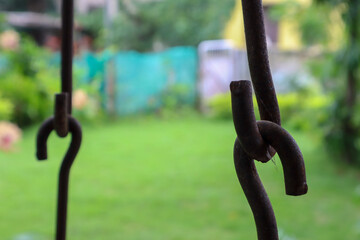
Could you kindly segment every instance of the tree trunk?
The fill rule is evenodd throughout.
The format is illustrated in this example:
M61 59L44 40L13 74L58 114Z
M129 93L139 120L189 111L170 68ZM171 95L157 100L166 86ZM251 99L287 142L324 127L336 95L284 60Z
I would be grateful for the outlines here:
M352 164L356 162L359 152L355 144L357 136L357 130L352 120L353 118L354 108L356 103L357 87L357 71L359 67L359 58L358 56L354 59L350 59L347 66L347 81L345 101L345 106L346 112L342 122L342 127L344 135L344 155L347 162ZM359 0L350 0L349 5L348 24L349 32L349 40L348 55L353 51L359 47L358 44L359 39L358 38L358 27L359 17L358 12L360 9L360 5L357 1Z
M353 126L352 119L355 104L356 100L356 82L355 71L352 69L348 69L347 78L347 87L345 104L346 114L343 120L342 125L343 125L344 141L343 143L345 152L344 153L345 161L351 164L355 163L356 157L358 153L357 149L355 145L356 138L357 136L355 127Z

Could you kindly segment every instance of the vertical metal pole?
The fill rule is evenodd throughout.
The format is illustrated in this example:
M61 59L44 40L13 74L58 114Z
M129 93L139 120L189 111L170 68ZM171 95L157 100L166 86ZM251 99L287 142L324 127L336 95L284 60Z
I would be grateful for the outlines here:
M62 7L62 38L61 61L61 69L62 93L68 93L68 113L71 114L72 110L72 71L73 49L73 37L74 15L74 0L63 0Z

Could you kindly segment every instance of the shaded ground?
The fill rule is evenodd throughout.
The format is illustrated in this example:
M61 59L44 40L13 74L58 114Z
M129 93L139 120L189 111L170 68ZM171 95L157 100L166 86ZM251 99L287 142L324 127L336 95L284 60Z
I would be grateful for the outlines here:
M221 240L256 239L256 231L251 212L236 177L232 157L232 150L235 134L232 122L220 122L196 118L192 119L171 121L146 120L128 121L99 126L84 127L84 138L83 147L72 169L69 208L68 235L69 240L146 240L189 240ZM275 160L276 164L257 164L261 176L273 204L282 238L287 240L332 239L354 240L360 238L360 176L347 168L340 169L327 159L319 142L309 134L291 132L303 151L307 170L309 190L308 195L301 197L285 196L281 165L277 156ZM25 132L24 140L16 153L8 154L0 153L0 239L11 240L22 234L31 234L36 239L53 239L57 174L61 157L65 150L65 141L58 140L53 133L49 143L49 161L40 163L35 160L35 129Z

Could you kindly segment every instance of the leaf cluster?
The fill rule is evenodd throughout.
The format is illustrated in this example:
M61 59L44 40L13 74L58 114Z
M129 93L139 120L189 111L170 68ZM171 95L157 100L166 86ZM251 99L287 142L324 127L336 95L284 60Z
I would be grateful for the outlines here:
M235 4L235 0L224 0L220 1L214 0L202 0L198 1L188 0L164 0L160 1L148 1L146 2L134 1L130 4L126 1L120 1L120 14L109 33L112 44L117 46L121 49L131 49L141 51L151 51L156 43L164 46L190 45L195 46L204 40L221 38L224 27L230 17L231 11Z

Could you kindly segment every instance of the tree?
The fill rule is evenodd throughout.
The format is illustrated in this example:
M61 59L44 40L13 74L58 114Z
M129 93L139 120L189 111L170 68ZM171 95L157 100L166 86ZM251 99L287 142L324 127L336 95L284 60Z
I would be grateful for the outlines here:
M326 137L325 139L330 147L329 150L335 153L339 153L336 156L350 164L360 164L360 106L359 101L360 61L360 0L315 0L310 8L292 8L294 11L299 23L303 41L309 45L313 45L320 44L324 45L328 44L330 35L329 28L330 23L329 18L335 10L340 12L344 26L341 33L343 38L342 46L336 51L330 51L325 48L321 60L317 59L311 65L313 71L323 82L326 90L332 93L336 100L331 109L331 116L327 127L325 131ZM295 7L293 3L284 5L277 11L282 12L289 12L289 6Z
M202 40L213 39L217 39L222 37L222 32L226 23L235 4L235 0L203 0L199 1L185 0L139 1L132 1L122 0L120 3L120 13L118 18L115 22L112 29L108 32L111 43L118 46L122 49L131 49L141 51L149 51L153 49L154 44L158 43L165 46L188 45L197 46Z
M338 95L339 107L335 110L340 113L338 121L339 126L340 140L343 146L342 146L341 150L344 155L346 161L351 164L355 163L360 164L360 148L358 145L357 139L360 134L359 130L360 124L356 116L355 108L359 105L357 97L358 93L360 68L360 17L359 13L360 11L360 1L356 0L334 0L330 1L318 0L319 3L324 4L330 4L337 8L341 5L347 6L343 12L343 19L345 23L344 36L346 39L346 43L340 51L336 63L342 66L343 72L344 73L345 87ZM330 133L330 136L335 135Z

